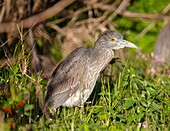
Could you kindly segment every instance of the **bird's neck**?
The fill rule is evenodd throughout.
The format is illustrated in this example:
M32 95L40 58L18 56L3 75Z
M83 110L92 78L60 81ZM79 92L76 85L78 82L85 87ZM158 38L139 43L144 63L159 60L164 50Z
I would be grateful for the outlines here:
M92 48L94 49L92 49L94 53L93 52L93 56L92 59L93 57L95 62L96 61L102 70L114 57L114 53L112 49L105 48L101 48L96 46L94 47Z
M114 53L112 49L100 47L101 46L94 46L93 49L94 53L95 51L97 55L98 53L98 55L101 59L103 55L103 58L106 58L107 55L107 59L108 58L112 59L114 57Z

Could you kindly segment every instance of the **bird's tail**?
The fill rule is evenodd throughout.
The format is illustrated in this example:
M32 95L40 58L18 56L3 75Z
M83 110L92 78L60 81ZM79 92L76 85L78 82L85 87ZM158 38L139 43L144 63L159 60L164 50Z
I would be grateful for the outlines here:
M45 99L43 111L43 116L46 116L44 117L49 118L49 114L47 110L49 102L49 99L47 102Z

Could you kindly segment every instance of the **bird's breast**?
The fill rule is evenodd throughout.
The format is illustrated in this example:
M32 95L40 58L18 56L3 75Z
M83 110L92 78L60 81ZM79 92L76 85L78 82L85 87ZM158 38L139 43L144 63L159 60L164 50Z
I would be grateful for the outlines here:
M88 58L85 59L88 61L85 61L84 69L84 73L82 75L81 79L78 81L80 81L80 85L78 90L71 96L70 97L63 105L64 106L70 107L84 104L90 96L93 90L96 83L98 77L100 73L111 60L114 56L114 54L112 50L111 51L106 50L108 51L104 51L99 54L97 52L96 54L94 53L96 56L94 56L94 55Z

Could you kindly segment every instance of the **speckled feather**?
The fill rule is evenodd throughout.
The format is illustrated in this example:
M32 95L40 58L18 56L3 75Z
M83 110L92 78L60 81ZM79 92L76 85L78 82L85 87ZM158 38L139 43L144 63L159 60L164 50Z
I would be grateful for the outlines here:
M79 82L80 76L82 75L83 71L83 67L85 64L85 60L84 62L82 58L85 56L83 56L86 50L87 49L82 47L75 50L63 61L59 64L53 73L51 78L47 86L47 93L45 101L47 107L48 103L50 105L54 103L53 102L57 103L55 105L56 108L60 106L67 100L70 94L70 93L74 93L79 87L80 83Z

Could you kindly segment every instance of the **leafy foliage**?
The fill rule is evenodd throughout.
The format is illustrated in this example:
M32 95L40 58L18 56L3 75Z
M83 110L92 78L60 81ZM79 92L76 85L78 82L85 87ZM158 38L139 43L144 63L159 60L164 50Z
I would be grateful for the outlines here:
M115 131L130 130L144 131L153 130L170 130L170 66L165 63L157 63L153 54L148 52L153 51L155 41L160 28L164 25L161 21L157 22L156 24L149 32L138 39L135 39L142 30L148 26L151 22L146 20L138 20L116 16L114 19L115 28L120 31L127 40L131 41L141 48L142 52L129 51L124 58L110 66L102 73L100 78L92 95L84 107L66 108L61 107L54 112L53 113L50 119L43 118L42 114L43 100L44 102L45 87L47 84L47 79L44 78L45 74L42 72L32 73L28 70L24 71L24 69L30 69L30 58L30 53L25 46L24 42L20 40L16 45L14 51L13 56L18 59L18 62L13 65L6 66L0 69L0 128L3 130L47 130L82 130L86 131L91 130L117 130ZM162 11L169 2L169 0L149 0L136 1L134 0L127 10L131 11L145 13L161 13ZM50 56L58 61L63 57L59 46L53 44L50 48ZM43 40L37 37L37 45L41 48L43 48ZM73 5L68 8L72 12L80 7L77 5ZM47 20L50 22L60 19L61 17L56 16ZM67 22L62 23L60 27L64 27L69 20L65 21ZM54 30L47 28L48 33L53 33ZM4 55L3 49L0 49L1 55ZM84 14L79 14L79 17L84 18ZM155 67L153 63L160 65ZM89 43L85 42L88 47Z
M0 93L1 99L0 103L1 107L1 112L4 116L2 126L5 129L13 128L19 130L27 129L38 130L86 130L84 131L93 130L170 130L169 124L170 118L169 119L170 98L170 93L169 89L170 85L170 81L168 71L168 66L164 73L148 73L148 71L152 65L147 63L153 59L150 55L146 56L149 59L139 59L140 55L137 54L134 58L130 57L130 59L124 63L117 62L111 66L111 74L106 70L100 79L101 83L97 85L93 96L89 99L90 103L85 104L85 107L65 108L60 107L53 115L51 119L44 119L42 116L40 103L44 100L39 97L40 92L44 92L44 88L47 83L46 79L42 79L42 74L29 74L32 76L28 76L21 73L18 66L4 68L0 79L2 84ZM118 71L118 76L114 77L117 71ZM100 89L99 93L94 94Z

